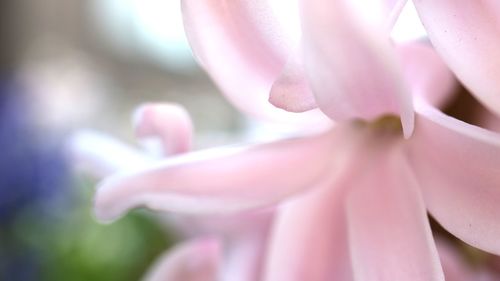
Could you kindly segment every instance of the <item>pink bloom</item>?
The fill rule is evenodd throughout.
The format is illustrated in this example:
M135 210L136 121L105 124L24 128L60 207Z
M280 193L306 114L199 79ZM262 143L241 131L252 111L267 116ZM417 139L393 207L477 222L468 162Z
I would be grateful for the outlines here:
M96 195L96 215L103 220L115 219L132 207L146 206L154 210L201 214L230 213L265 207L283 201L270 238L269 251L263 276L264 280L445 280L427 218L426 209L450 232L471 245L500 255L499 198L500 136L445 115L432 105L449 93L453 78L436 54L426 46L417 44L394 47L386 31L393 14L391 7L372 6L366 16L357 5L366 1L301 1L301 39L288 41L281 33L264 1L183 0L186 27L195 55L230 100L244 110L282 121L293 114L279 111L263 103L270 91L270 101L287 110L304 111L317 106L328 117L339 122L323 132L256 146L223 148L186 154L165 159L153 165L113 176L101 183ZM301 123L310 126L316 120L324 120L316 111L307 113ZM303 118L301 113L293 116L294 120Z
M167 224L190 240L178 246L160 258L144 279L149 281L158 280L186 281L207 280L255 280L261 269L270 224L273 218L273 210L268 210L235 215L217 216L175 216L171 215L165 217ZM79 170L100 179L115 173L122 173L151 166L160 159L130 147L110 137L89 131L81 131L72 138L69 146L73 161ZM186 111L177 105L165 104L148 104L138 109L134 115L134 121L136 136L141 139L148 138L159 139L163 154L169 157L176 154L182 154L190 150L192 135L192 124Z

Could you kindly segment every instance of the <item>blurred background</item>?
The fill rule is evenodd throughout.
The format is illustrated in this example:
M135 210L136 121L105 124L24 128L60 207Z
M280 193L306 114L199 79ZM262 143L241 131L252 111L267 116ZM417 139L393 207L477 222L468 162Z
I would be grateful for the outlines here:
M138 280L156 256L172 244L177 238L147 212L135 211L115 223L108 225L97 224L92 216L92 196L95 179L75 174L66 156L65 139L78 129L85 128L101 131L136 146L131 127L131 113L139 104L150 101L168 101L183 104L192 115L197 133L194 146L200 147L223 143L234 137L248 122L227 104L207 77L195 64L183 33L179 1L149 0L1 0L0 5L0 141L3 150L0 159L0 280Z

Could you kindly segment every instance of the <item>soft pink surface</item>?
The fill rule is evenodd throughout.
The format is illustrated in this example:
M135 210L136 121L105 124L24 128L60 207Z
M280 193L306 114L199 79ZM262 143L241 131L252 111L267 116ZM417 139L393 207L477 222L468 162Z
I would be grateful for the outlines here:
M424 42L412 42L403 44L397 46L397 51L402 63L404 76L406 80L411 85L411 89L413 96L422 98L431 104L439 108L445 106L453 96L454 91L457 86L456 80L454 76L441 58L432 47Z
M500 2L496 0L413 0L415 6L432 42L436 49L459 78L472 93L482 101L484 105L500 114Z
M400 153L399 147L391 148L390 144L380 144L377 151L368 152L365 160L359 168L364 172L348 182L350 190L346 200L346 208L350 250L352 257L352 264L354 275L354 280L360 281L369 280L377 281L392 280L420 280L424 281L443 280L444 278L428 221L424 203L421 196L419 188L409 167Z
M188 112L181 106L174 104L162 103L164 104L146 104L138 108L134 114L134 124L135 135L140 139L152 137L158 137L161 142L163 150L163 154L170 155L188 152L191 148L193 135L193 126Z
M264 0L249 1L241 0L211 0L207 1L191 0L182 0L185 28L192 50L199 62L230 101L242 111L269 120L290 123L315 124L316 120L324 118L318 110L299 116L293 113L289 113L273 106L268 102L270 91L275 81L281 73L293 49L297 47L291 39L283 35L279 24L273 15L269 4ZM285 82L282 87L289 87ZM278 83L275 88L282 86Z
M343 162L349 160L350 134L356 134L349 126L337 126L331 131L308 138L289 139L250 147L228 147L190 153L168 158L145 168L116 175L105 180L98 188L95 199L95 208L97 217L103 220L115 219L130 208L144 205L156 210L196 213L214 213L243 210L271 204L285 197L312 187L326 175L344 167Z
M302 60L302 49L298 47L296 49L287 62L279 76L278 76L271 89L269 100L270 103L275 106L291 112L304 112L316 108L317 106L314 96L312 92L307 78Z
M308 192L281 206L271 233L269 252L265 269L265 281L284 280L292 281L313 280L352 280L345 219L343 207L343 191L340 186L335 188L329 184Z
M218 268L221 256L219 246L216 240L210 239L193 240L177 245L167 253L159 258L143 279L145 281L217 281Z
M304 64L308 78L319 108L332 119L340 121L356 118L372 120L384 115L391 114L400 115L406 134L410 136L413 126L413 114L411 96L409 90L404 82L396 54L393 50L388 34L383 26L383 17L363 18L358 9L351 7L351 1L340 1L304 0L301 5L304 49Z
M500 135L465 123L445 115L429 106L423 103L417 106L418 115L414 136L409 142L408 150L410 159L423 193L427 207L432 215L450 232L471 245L496 254L500 254L500 210L498 203L500 199Z

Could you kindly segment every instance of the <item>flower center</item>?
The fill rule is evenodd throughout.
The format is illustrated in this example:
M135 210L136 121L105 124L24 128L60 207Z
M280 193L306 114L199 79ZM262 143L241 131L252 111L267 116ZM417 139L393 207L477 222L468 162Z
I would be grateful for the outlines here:
M393 115L385 115L373 121L368 123L368 127L373 129L374 130L379 133L390 134L396 134L403 135L403 131L401 122L400 118Z

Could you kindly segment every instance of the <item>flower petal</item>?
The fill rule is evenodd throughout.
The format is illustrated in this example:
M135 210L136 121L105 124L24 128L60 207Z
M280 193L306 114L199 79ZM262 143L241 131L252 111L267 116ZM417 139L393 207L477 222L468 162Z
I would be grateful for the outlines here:
M438 254L434 244L430 227L421 195L414 177L399 150L386 151L387 149L366 160L361 168L364 172L363 176L349 183L350 192L347 197L346 204L350 249L355 280L444 280L444 276L440 266Z
M349 135L357 133L348 126L338 126L331 131L314 137L288 140L246 148L223 148L191 153L169 158L146 169L114 176L103 182L97 190L95 205L97 217L103 220L114 219L130 208L145 205L152 209L196 213L216 213L240 210L269 204L279 199L313 186L326 173L334 169L341 169L351 151L349 148L354 145Z
M309 122L305 116L299 116L274 107L268 101L270 91L274 82L280 74L287 61L294 42L286 37L273 13L268 1L262 0L249 1L241 0L182 0L182 6L186 33L194 54L200 63L231 102L244 112L275 121L288 122ZM317 112L306 113L313 119L323 117Z
M269 102L275 106L291 112L304 112L313 109L317 107L313 93L312 93L302 64L299 60L301 55L299 51L297 54L292 55L282 72L272 86L270 94Z
M224 263L221 280L228 281L238 280L241 281L249 281L260 280L266 247L267 247L267 238L271 221L271 217L267 217L264 222L252 221L246 221L245 227L242 220L234 225L240 226L240 231L235 235L231 235L225 239L224 259Z
M415 6L434 46L457 76L483 104L499 114L500 112L500 22L500 2L496 0L471 1L465 0L414 0Z
M182 107L175 104L145 104L137 109L134 114L134 127L136 136L142 139L160 137L164 155L169 155L187 152L190 150L192 141L193 127L189 113Z
M186 216L188 215L177 216L170 214L168 224L174 224L176 230L180 230L183 235L189 237L199 237L200 235L212 237L219 237L222 241L219 278L217 280L221 280L233 281L258 280L261 273L261 267L264 260L264 254L267 244L267 238L270 226L274 215L273 210L267 211L260 210L255 212L249 212L220 216L210 216L204 215Z
M413 95L422 97L428 102L436 106L442 106L446 104L454 93L454 88L458 86L453 74L432 47L424 43L416 42L402 44L397 47L398 53L402 62L405 76Z
M186 242L177 246L161 257L150 270L142 280L146 281L216 281L217 279L220 255L218 241L211 239L199 239Z
M68 140L66 148L73 164L76 168L93 177L101 179L114 173L120 171L134 170L140 168L146 167L153 163L154 159L142 153L138 150L121 142L118 140L99 132L91 130L81 130L72 135Z
M313 93L320 109L331 118L339 121L354 118L373 120L383 115L392 114L400 115L406 137L411 134L413 126L413 113L411 96L403 81L398 61L384 26L382 7L378 6L376 1L341 1L303 0L302 5L304 55L305 67ZM352 6L357 4L365 6Z
M500 215L500 159L500 135L463 122L447 116L423 102L418 102L416 108L418 113L418 117L414 136L410 140L408 149L410 159L422 188L426 204L430 212L443 227L462 240L476 247L500 255L500 223L499 219Z
M272 231L269 252L264 280L268 281L281 280L293 281L312 280L352 280L347 241L346 225L342 201L344 197L338 188L327 185L300 196L289 202L280 209Z

